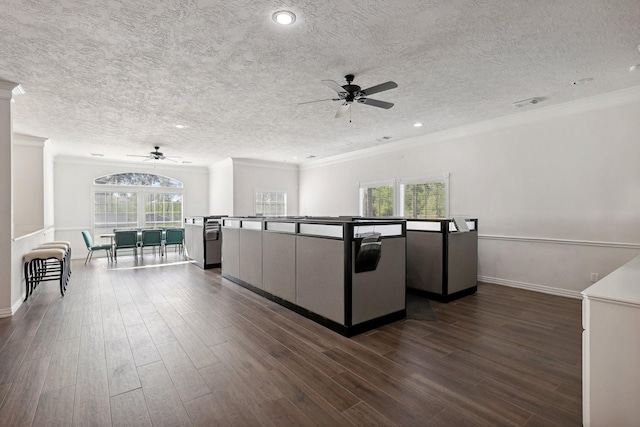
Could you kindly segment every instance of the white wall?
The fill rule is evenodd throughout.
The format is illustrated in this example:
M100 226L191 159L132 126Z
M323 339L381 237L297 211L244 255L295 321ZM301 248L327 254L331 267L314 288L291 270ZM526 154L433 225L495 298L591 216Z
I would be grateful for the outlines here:
M44 183L43 187L44 213L44 228L46 229L54 226L54 208L55 204L54 200L54 156L50 141L46 141L43 152L43 177Z
M375 148L302 167L300 174L300 215L358 215L358 183L382 179L429 176L450 172L450 214L467 214L479 218L479 275L483 280L573 296L590 285L590 273L607 274L640 253L640 87L582 101L519 114L515 116Z
M12 183L12 127L11 108L12 90L18 84L0 80L0 229L5 231L0 237L0 317L11 316L12 286L12 279L13 231Z
M31 137L23 135L14 135L13 165L12 166L14 202L12 208L14 212L14 238L12 243L11 266L10 305L0 308L0 317L13 315L22 304L26 290L23 268L23 255L44 242L53 240L54 236L52 219L47 223L47 218L53 218L53 203L46 205L45 200L52 196L51 192L53 163L46 138Z
M209 210L209 174L207 168L164 165L155 167L134 163L120 163L69 157L57 156L54 162L54 182L55 202L54 213L56 233L55 240L66 240L72 243L73 258L84 258L86 254L86 247L82 239L81 230L91 230L92 221L91 214L93 180L98 177L116 173L139 172L151 173L169 177L179 180L184 183L183 216L207 215Z
M14 237L22 236L44 228L44 145L47 138L40 138L24 135L14 134L13 138L12 161L13 191Z
M210 191L209 202L210 200L208 213L212 215L233 215L233 191L234 187L233 176L233 163L231 159L227 159L212 166L209 170L209 175L210 179L209 184Z
M233 163L233 216L247 216L255 214L254 197L254 190L274 190L287 192L287 215L292 216L298 215L298 166L285 163L260 161L245 159L232 159Z

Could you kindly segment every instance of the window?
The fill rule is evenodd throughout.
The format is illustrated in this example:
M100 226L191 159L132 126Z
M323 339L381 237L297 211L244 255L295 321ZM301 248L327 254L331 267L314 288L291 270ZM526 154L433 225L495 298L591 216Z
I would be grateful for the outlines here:
M360 185L360 215L366 217L384 217L393 216L395 211L395 184L393 180L388 182L370 183L365 183Z
M168 228L181 227L182 223L182 194L160 193L147 193L145 196L145 228Z
M116 228L134 228L138 226L138 205L137 198L138 194L134 192L110 192L96 191L94 194L94 236L106 233L110 233Z
M255 215L262 216L287 216L287 193L284 191L271 191L255 190L255 203L254 207Z
M400 195L401 215L405 217L421 219L430 218L445 218L448 214L448 192L447 177L443 178L424 179L407 181L401 181L400 188Z
M397 215L410 218L444 218L448 216L449 194L449 173L440 176L429 178L399 179L377 182L361 183L359 189L360 215L366 217L387 217Z
M182 208L183 196L182 183L173 179L157 175L140 173L124 173L99 177L94 180L93 197L93 223L94 235L110 233L116 228L159 228L180 227L182 223Z
M158 175L143 173L121 173L119 174L114 174L101 177L95 179L93 184L102 185L131 186L160 187L171 188L182 188L183 186L181 182L170 178Z

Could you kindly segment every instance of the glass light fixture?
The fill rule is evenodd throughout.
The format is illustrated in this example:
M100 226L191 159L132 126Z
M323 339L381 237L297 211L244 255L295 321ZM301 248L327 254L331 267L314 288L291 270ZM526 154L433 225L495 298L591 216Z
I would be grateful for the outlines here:
M272 17L275 22L282 25L289 25L294 23L296 19L296 15L290 11L282 10L274 13Z

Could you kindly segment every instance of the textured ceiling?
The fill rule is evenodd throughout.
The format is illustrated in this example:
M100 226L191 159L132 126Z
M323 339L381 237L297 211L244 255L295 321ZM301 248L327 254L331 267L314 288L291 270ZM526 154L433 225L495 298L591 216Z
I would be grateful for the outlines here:
M57 153L81 156L102 153L107 159L141 161L126 154L145 154L158 144L165 155L179 156L195 165L208 165L230 156L301 163L311 154L320 158L477 122L639 85L640 71L630 72L630 66L640 63L640 0L512 0L462 1L452 0L336 1L322 0L287 1L224 0L1 0L0 5L0 79L19 82L27 93L14 97L14 131L50 139ZM347 117L333 118L340 103L331 101L301 105L297 103L336 96L321 80L330 79L345 84L343 75L353 73L363 89L393 79L399 87L371 97L396 104L389 111L357 103ZM285 8L298 16L293 26L280 27L270 18L274 11ZM545 102L518 109L512 102L542 96ZM594 78L590 83L578 86L571 83L582 78ZM414 122L424 122L421 128L412 127ZM188 126L177 130L177 123Z

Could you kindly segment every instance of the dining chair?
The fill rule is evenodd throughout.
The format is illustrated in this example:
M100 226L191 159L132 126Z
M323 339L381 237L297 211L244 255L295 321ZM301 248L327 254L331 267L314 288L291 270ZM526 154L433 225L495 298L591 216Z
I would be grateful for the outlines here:
M114 230L114 242L114 259L117 263L117 256L118 250L127 249L133 249L134 258L137 254L138 242L138 232L135 230Z
M94 251L99 250L105 250L107 254L108 259L112 259L112 244L102 244L94 245L92 238L89 232L85 230L81 232L87 248L88 252L87 256L85 260L85 265L90 262Z
M165 230L164 250L166 254L166 247L170 245L174 245L174 248L178 249L179 253L182 253L183 249L184 237L184 229L180 228L170 228Z
M155 248L159 247L160 254L163 255L162 248L162 230L158 229L143 229L141 233L142 233L141 242L141 256L144 255L143 251L145 247L154 247L154 256L155 254Z

